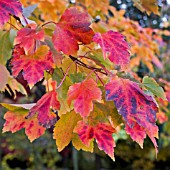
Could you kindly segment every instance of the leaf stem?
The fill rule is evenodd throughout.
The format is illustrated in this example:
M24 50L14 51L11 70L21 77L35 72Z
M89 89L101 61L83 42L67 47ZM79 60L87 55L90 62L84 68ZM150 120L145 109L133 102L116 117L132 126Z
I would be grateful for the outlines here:
M102 84L104 87L105 85L105 84L99 76L95 70L94 72L99 80Z
M72 62L69 67L68 67L62 80L59 85L58 85L56 89L59 89L62 85L65 79L66 79L66 75L67 76L70 69L74 62Z
M28 24L28 22L25 16L23 15L22 15L26 24L27 26Z
M85 79L87 80L92 74L93 72L94 74L95 70L91 70L90 72Z

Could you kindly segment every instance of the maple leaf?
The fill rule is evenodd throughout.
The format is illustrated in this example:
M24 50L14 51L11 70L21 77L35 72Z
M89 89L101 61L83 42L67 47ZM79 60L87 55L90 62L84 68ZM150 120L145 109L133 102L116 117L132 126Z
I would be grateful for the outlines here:
M25 119L25 117L28 113L28 110L22 107L14 106L8 105L10 104L0 104L5 107L9 110L9 111L5 113L4 118L6 121L3 128L3 133L8 131L12 131L10 132L14 133L22 129L23 128L25 128L25 132L28 137L28 138L31 142L36 139L43 135L45 131L45 128L39 125L37 117L35 116L29 119Z
M40 100L39 99L35 106L31 108L26 118L30 118L36 114L37 112L38 114L37 116L39 124L47 128L49 128L56 123L57 119L57 115L54 112L60 109L60 104L57 98L57 93L55 89L56 89L56 83L54 82L52 82L53 90L49 92L42 96Z
M92 126L93 125L89 125L82 121L79 121L77 124L77 125L74 130L74 132L78 133L79 136L82 141L86 146L90 146L90 142L95 138L98 145L99 149L104 151L107 154L114 160L114 147L116 146L113 138L112 135L115 131L115 130L112 126L105 123L97 123L99 124Z
M30 24L25 28L20 29L17 33L17 35L14 41L14 45L19 45L19 47L23 47L23 48L25 52L25 54L30 54L34 53L36 48L35 49L35 44L39 42L44 40L44 30L37 31L36 28L37 27L36 24Z
M72 138L73 132L73 130L79 120L81 120L81 119L80 115L75 113L73 110L72 112L64 114L63 114L55 125L54 129L53 138L56 139L56 144L58 148L58 150L59 152L63 150L70 142Z
M94 34L93 30L89 27L91 22L90 23L90 18L88 14L88 13L79 11L75 8L73 7L68 9L67 9L63 15L61 17L60 21L56 24L56 28L52 39L54 44L54 46L57 50L69 55L74 55L78 50L79 49L78 42L82 42L84 44L89 44L92 40L92 38Z
M155 126L156 118L156 114L158 110L157 105L151 96L146 95L140 88L137 83L131 81L127 79L124 79L116 77L107 84L106 85L105 90L106 88L106 96L107 100L113 100L116 107L118 111L123 117L128 126L132 129L134 129L134 125L136 130L141 130L141 128L139 129L139 126L143 127L145 131L151 139L155 146L155 149L157 146L154 137L158 137L158 130L156 124ZM140 142L140 146L142 144L141 139L138 139L137 142ZM132 138L134 139L135 138L132 134ZM138 125L135 126L136 122ZM128 133L130 133L129 130Z
M130 59L130 53L128 52L129 48L129 47L126 41L125 42L125 37L121 34L119 32L115 32L110 30L110 31L107 32L102 34L98 33L95 34L93 38L93 41L99 44L102 49L103 53L104 59L109 58L109 60L115 64L123 66L124 65L128 64Z
M73 100L74 102L74 109L76 113L81 113L79 114L83 117L87 117L93 109L93 105L92 101L95 100L101 101L101 90L97 87L97 83L92 79L87 79L89 80L84 80L84 81L80 83L76 83L69 87L68 94L68 96L67 101L69 105L70 105Z
M22 12L22 6L20 2L18 1L20 0L1 0L0 3L0 27L4 25L6 21L7 22L9 19L9 15L13 15L19 17L21 16Z
M31 88L35 83L36 83L41 80L44 76L44 71L47 70L51 70L53 65L53 58L52 54L49 50L49 47L45 45L40 46L34 54L30 55L26 55L24 51L24 49L17 45L14 49L13 52L13 57L11 61L12 69L12 74L15 78L23 69L23 76L26 81L27 79L27 81Z

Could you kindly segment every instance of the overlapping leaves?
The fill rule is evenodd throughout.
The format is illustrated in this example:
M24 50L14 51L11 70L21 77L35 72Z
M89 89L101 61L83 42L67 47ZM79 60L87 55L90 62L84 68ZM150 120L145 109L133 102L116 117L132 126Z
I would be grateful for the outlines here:
M44 76L44 71L47 70L51 70L53 65L53 58L52 54L49 50L49 47L45 45L40 46L35 52L35 53L28 55L26 55L24 49L17 45L14 50L13 53L13 57L11 61L12 68L12 72L13 76L17 77L20 72L23 71L22 73L25 80L27 80L27 81L31 87L36 83L41 80Z
M156 121L156 114L158 110L158 109L157 105L152 97L145 94L140 88L137 83L131 81L127 79L117 78L115 78L109 82L106 86L106 96L108 100L113 100L116 107L118 111L123 117L126 123L126 127L127 133L131 135L134 140L138 142L141 146L143 145L143 141L147 134L151 139L154 144L157 150L157 146L156 141L154 137L158 138L158 128L155 123Z
M102 150L114 160L114 147L116 146L112 134L116 132L115 128L123 122L122 117L124 121L126 133L143 148L144 138L148 135L152 141L157 151L157 144L155 138L158 138L158 128L155 123L158 107L153 97L146 94L142 91L138 84L127 79L116 77L112 77L110 82L106 83L109 79L105 77L113 75L114 71L110 71L115 65L126 66L130 59L129 46L122 34L111 30L104 33L94 33L90 27L91 21L90 16L85 12L73 7L67 9L58 22L54 31L46 36L42 27L39 27L35 24L30 24L18 31L14 42L13 57L11 61L12 69L12 74L16 77L21 71L24 78L31 87L36 83L44 78L44 71L49 71L46 82L52 81L52 90L43 95L41 99L32 107L28 109L1 104L9 110L4 117L6 121L2 132L11 131L12 133L24 128L27 136L32 141L40 136L44 133L45 129L55 125L53 136L59 151L63 150L72 140L73 145L79 150L81 149L92 152L94 139L95 139L100 150ZM166 99L163 89L152 79L144 77L142 87L150 91L156 96ZM16 0L10 0L11 3L6 11L1 15L5 18L0 20L0 26L4 24L9 18L9 14L17 16L21 15L21 10L20 3ZM9 72L3 68L5 67L0 65L1 82L0 89L4 90L5 86L8 82L6 78ZM84 56L78 56L79 45L84 45L91 44L86 48L90 51L84 50L79 53ZM102 96L105 92L98 87L99 83L105 85L106 99ZM39 6L47 5L54 7L57 3L42 2ZM79 65L93 71L91 72L86 71L80 73ZM57 55L64 54L63 57L54 57L52 51L55 47ZM60 85L56 88L56 83L49 78L53 72L53 77ZM93 41L100 45L101 49L96 49L95 43L89 44ZM5 10L7 2L0 0L0 7L5 4ZM11 8L13 4L17 4L12 12ZM85 1L90 8L91 1ZM9 39L8 33L2 38ZM73 61L69 55L75 55ZM53 62L54 58L60 61ZM103 9L105 14L109 11ZM99 4L99 11L102 10ZM102 58L101 50L104 54ZM53 67L57 67L54 72ZM71 67L74 63L75 68ZM7 61L9 52L7 58L3 64ZM107 0L101 2L108 2Z
M124 65L128 64L130 59L130 55L128 51L129 48L127 42L125 40L123 35L118 32L109 31L107 32L102 34L98 33L95 34L93 38L93 41L99 44L101 47L103 51L103 55L105 59L108 58L109 58L109 60L115 64L123 66Z
M116 146L113 138L112 135L115 131L115 130L111 125L103 123L97 123L99 124L92 126L94 125L89 125L84 123L83 121L79 121L77 125L74 130L76 132L77 132L80 138L85 145L90 146L90 142L95 138L97 143L100 150L105 150L103 151L107 154L114 160L114 147Z
M75 8L70 8L65 11L65 12L61 17L60 21L56 24L56 28L53 36L53 40L54 46L57 50L69 55L75 55L79 48L78 43L79 42L80 42L84 44L89 44L92 40L92 38L94 34L93 30L89 27L91 23L90 20L88 13L79 11Z
M57 120L57 113L54 112L58 112L56 111L60 109L60 104L57 97L57 93L55 89L56 87L56 86L55 82L52 83L53 89L53 90L49 92L42 96L42 98L37 102L35 106L31 108L27 116L25 117L28 119L32 117L36 114L38 113L37 117L39 124L47 128L48 128L55 124Z
M6 121L3 128L3 133L8 131L12 131L10 132L14 133L22 129L23 128L25 128L25 132L31 142L36 139L40 137L40 136L44 134L45 130L45 128L39 125L38 121L37 116L35 116L30 119L25 119L26 115L27 115L29 110L23 107L8 105L10 104L0 104L5 107L9 110L9 111L5 113L4 118ZM32 106L31 104L30 106Z
M20 0L1 0L0 3L0 27L4 25L4 23L6 23L9 19L11 14L12 15L17 16L17 17L21 16L22 12L22 6L20 2L18 1Z

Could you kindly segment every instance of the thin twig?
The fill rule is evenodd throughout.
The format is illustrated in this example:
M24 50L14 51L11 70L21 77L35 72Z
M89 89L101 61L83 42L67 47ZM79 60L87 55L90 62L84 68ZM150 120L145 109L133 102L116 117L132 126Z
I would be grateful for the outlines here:
M99 72L105 75L108 75L106 71L105 73L103 70L103 68L98 68L91 66L90 66L86 64L74 57L70 55L69 57L76 63L81 66L91 70L96 70L94 71Z
M85 58L95 62L95 63L101 67L102 67L102 68L107 74L108 75L113 75L113 73L108 70L103 66L105 65L103 65L99 62L91 58L85 56L81 56L78 58Z
M42 27L49 24L55 24L56 26L57 23L53 21L50 21L45 23L40 27Z

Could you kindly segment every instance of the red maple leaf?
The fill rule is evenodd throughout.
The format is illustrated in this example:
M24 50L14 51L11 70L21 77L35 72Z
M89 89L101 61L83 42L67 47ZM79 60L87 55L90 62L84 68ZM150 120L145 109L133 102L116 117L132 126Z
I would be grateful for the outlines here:
M112 135L115 131L115 130L112 126L105 123L97 123L99 124L92 126L94 125L89 125L84 123L83 121L79 121L77 124L77 125L74 130L74 132L78 133L79 136L81 140L85 145L89 147L90 145L91 140L93 140L95 138L98 145L99 149L104 151L107 154L114 160L114 147L116 146L113 138Z
M35 53L36 54L30 55L26 55L23 48L22 48L18 45L16 45L13 51L13 57L11 61L12 69L12 75L16 77L23 69L23 76L26 81L27 79L28 84L31 86L32 86L39 81L44 77L44 71L47 70L51 70L53 65L53 58L52 54L47 46L40 46Z
M156 149L157 147L156 142L154 137L158 137L158 129L156 125L155 126L156 118L156 114L158 110L157 105L154 101L152 97L145 94L140 88L137 83L131 81L127 79L118 78L114 78L113 80L106 85L106 94L107 100L113 100L116 107L118 111L123 117L127 125L126 126L127 132L132 135L132 139L136 140L142 147L142 139L144 139L145 134L141 132L143 128L146 134L147 133L148 135L151 139L155 146ZM136 130L133 135L130 131L130 129L134 131ZM139 138L135 137L138 135ZM141 136L139 135L142 134Z
M79 49L78 44L78 42L82 42L83 44L87 44L91 42L94 34L93 30L89 27L91 23L90 20L88 13L79 11L75 8L73 7L68 9L67 9L63 15L61 17L60 21L56 24L56 28L54 32L53 38L54 47L59 51L63 51L63 53L70 55L74 55L78 50Z
M98 33L95 34L93 38L93 41L97 43L101 46L103 53L104 59L109 58L109 60L115 64L123 66L124 65L128 64L130 59L130 55L128 51L129 49L129 47L126 41L125 42L125 37L121 34L119 32L115 32L110 30L110 31L107 32L102 34Z
M81 116L84 117L88 116L93 109L93 105L92 101L95 100L101 100L101 90L97 87L97 83L92 79L88 79L90 80L84 80L84 81L80 83L76 83L69 87L68 96L67 101L69 106L74 99L74 109L76 113L80 113Z
M23 47L23 48L25 52L25 54L30 54L34 53L36 48L36 44L40 44L41 43L39 42L44 40L44 30L37 31L37 29L36 31L37 25L35 24L30 24L25 28L20 29L17 33L17 35L14 41L15 46L16 45L19 45L19 47Z
M60 109L60 104L57 98L56 85L55 81L54 83L53 81L52 84L53 90L49 92L42 96L43 97L39 100L38 101L35 106L31 108L26 118L29 118L33 116L37 113L38 113L38 116L37 116L39 124L47 128L49 128L56 123L57 119L57 115L53 112L55 112Z
M40 136L44 134L45 130L45 128L39 125L37 117L35 117L35 116L29 119L25 119L25 116L29 113L23 111L23 113L18 111L13 112L11 111L7 111L9 112L5 113L4 118L6 121L3 128L3 133L9 131L11 131L13 133L20 130L20 129L25 128L25 132L31 142L36 139L40 137Z
M20 2L18 1L20 0L0 0L0 27L4 25L6 21L7 22L9 19L9 15L13 15L19 17L22 13L22 6Z

